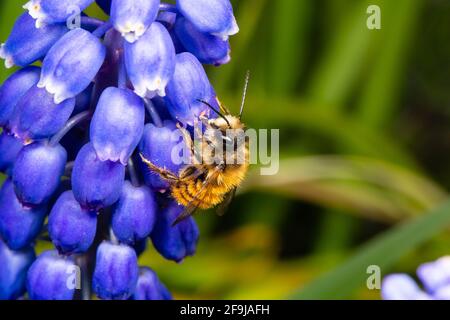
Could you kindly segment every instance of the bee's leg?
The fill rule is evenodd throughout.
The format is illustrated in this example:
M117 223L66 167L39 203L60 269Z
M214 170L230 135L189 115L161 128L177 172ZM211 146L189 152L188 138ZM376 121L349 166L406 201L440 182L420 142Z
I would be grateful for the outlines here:
M178 123L177 124L177 128L179 129L183 136L183 139L186 144L188 148L191 152L191 157L194 153L194 146L190 133L183 127Z
M184 140L191 153L190 156L191 164L196 164L201 163L199 159L200 155L198 153L196 149L193 141L189 132L183 127L179 124L177 124L177 128L181 131Z
M199 123L198 119L194 119L194 138L195 136L193 158L192 160L194 164L201 164L203 163L202 159L203 155L203 133L201 125ZM202 116L201 114L200 117Z
M179 181L179 178L174 174L168 170L159 167L155 165L150 161L145 158L142 154L140 154L142 161L148 166L150 170L156 173L161 176L161 178L170 182L175 182Z

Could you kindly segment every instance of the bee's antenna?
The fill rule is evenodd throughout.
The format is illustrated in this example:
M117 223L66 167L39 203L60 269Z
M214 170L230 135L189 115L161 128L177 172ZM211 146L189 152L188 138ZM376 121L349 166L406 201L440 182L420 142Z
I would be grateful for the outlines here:
M211 104L207 102L202 100L197 100L200 102L206 105L207 106L218 115L225 120L229 127L231 128L231 125L228 120L221 112L214 108Z
M246 74L245 84L243 94L241 106L240 110L239 119L241 119L243 114L245 105L248 88L249 83L250 79L250 71L248 70Z

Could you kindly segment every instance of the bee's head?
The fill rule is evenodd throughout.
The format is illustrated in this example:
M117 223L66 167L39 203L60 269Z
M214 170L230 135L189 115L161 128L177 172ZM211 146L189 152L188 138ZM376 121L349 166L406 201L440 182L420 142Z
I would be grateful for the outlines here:
M224 115L223 117L219 117L215 119L211 119L209 122L210 126L214 129L224 132L229 129L244 129L244 125L238 117L230 115Z

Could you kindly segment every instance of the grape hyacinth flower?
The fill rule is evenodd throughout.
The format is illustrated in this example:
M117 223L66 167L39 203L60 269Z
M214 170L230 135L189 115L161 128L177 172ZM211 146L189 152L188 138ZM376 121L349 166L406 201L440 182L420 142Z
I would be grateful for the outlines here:
M57 251L46 251L39 256L30 267L27 276L27 290L31 300L72 300L75 293L75 288L72 278L74 276L73 272L77 269L72 258L64 257L60 256Z
M413 278L405 274L395 274L385 277L382 284L382 297L386 300L450 300L450 257L446 256L441 258L436 261L421 265L417 270L417 276L423 285L423 289L415 282Z
M142 267L139 271L139 276L136 288L134 293L132 297L133 300L171 300L172 296L168 290L162 282L159 279L154 271L146 267Z
M7 67L20 67L0 86L0 171L7 175L0 192L0 299L70 300L75 298L90 299L96 296L101 299L169 300L172 296L153 270L146 266L139 266L137 257L150 249L146 245L151 239L156 250L168 260L180 262L196 252L199 230L192 217L173 227L173 222L184 209L170 198L167 183L142 164L141 154L158 165L178 174L183 164L173 162L172 149L185 144L177 129L180 125L193 132L192 127L200 115L213 116L203 100L218 108L216 94L202 64L222 65L230 61L229 37L239 31L230 0L179 0L173 5L156 0L29 0L23 7L27 10L18 17L9 36L0 47L0 57ZM108 17L105 21L89 15L83 11L92 5L99 5ZM55 250L35 253L34 246L41 241L51 241Z
M30 246L19 251L12 250L4 243L0 239L0 265L2 266L0 269L0 300L10 300L19 298L25 293L26 277L29 268L35 259L35 254L34 249Z

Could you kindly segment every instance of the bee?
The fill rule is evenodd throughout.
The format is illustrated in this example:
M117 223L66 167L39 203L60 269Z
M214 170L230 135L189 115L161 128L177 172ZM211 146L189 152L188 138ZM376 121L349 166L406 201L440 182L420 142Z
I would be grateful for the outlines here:
M223 215L234 197L237 189L245 179L249 166L249 143L246 137L240 139L234 132L244 132L246 127L242 120L250 74L247 72L239 116L231 115L230 111L219 102L220 110L217 110L207 102L198 100L206 105L219 116L215 119L208 119L202 114L198 118L205 127L204 131L194 124L195 135L200 138L196 146L187 130L179 125L177 126L181 133L190 153L190 163L181 168L178 175L155 165L141 154L142 161L154 172L169 183L171 195L177 202L185 207L184 212L173 222L174 226L192 215L199 209L210 209L220 205L217 210L218 215Z

